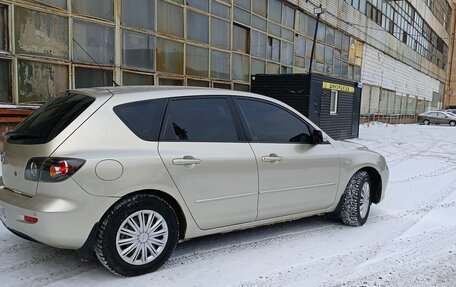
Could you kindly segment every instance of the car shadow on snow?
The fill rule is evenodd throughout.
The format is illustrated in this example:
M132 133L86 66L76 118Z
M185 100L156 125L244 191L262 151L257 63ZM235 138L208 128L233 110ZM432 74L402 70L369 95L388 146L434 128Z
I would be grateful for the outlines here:
M221 234L209 235L182 242L178 245L174 253L168 261L158 272L167 270L185 264L203 261L214 256L239 252L244 250L268 245L278 241L285 241L297 237L305 237L320 232L344 228L343 225L328 216L315 216L302 219ZM40 271L35 277L25 278L21 275L25 282L29 281L33 282L38 286L43 286L56 281L77 276L78 274L90 272L93 280L111 280L113 276L97 261L96 256L90 262L82 262L75 251L54 248L38 243L27 241L12 235L3 243L4 247L6 242L7 247L0 248L3 254L7 253L13 256L11 265L0 264L0 280L2 276L15 277L14 273L21 274L25 270L31 271L35 269Z

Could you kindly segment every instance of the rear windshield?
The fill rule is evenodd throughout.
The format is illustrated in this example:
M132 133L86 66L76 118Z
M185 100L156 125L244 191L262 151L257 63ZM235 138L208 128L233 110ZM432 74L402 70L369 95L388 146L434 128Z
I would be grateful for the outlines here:
M65 93L65 94L51 100L38 109L20 124L14 131L7 133L7 143L24 144L43 144L52 140L62 131L88 107L94 102L94 98L82 95Z

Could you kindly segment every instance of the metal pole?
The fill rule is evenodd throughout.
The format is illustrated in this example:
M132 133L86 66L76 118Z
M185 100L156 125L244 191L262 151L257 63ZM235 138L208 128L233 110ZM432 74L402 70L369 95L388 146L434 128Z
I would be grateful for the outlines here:
M313 61L315 50L316 41L318 30L320 19L321 13L318 13L317 16L316 26L315 28L313 42L311 53L311 55L309 67L309 74L311 74L312 73ZM319 8L323 7L322 6L321 3Z

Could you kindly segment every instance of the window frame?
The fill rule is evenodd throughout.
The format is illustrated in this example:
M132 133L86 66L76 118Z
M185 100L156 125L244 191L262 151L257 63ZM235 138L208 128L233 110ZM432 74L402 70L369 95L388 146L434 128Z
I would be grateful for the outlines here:
M164 116L164 120L162 121L159 139L159 142L191 143L199 142L210 143L247 143L247 137L246 132L243 125L235 103L231 95L195 95L193 96L186 96L170 97L166 105ZM209 99L224 99L228 105L228 109L231 114L238 139L237 141L200 141L188 140L184 141L176 140L171 140L165 139L166 134L166 130L170 116L170 112L169 112L172 102L186 100L206 100Z
M245 133L248 142L251 143L275 144L313 144L310 142L273 142L257 141L253 140L253 138L251 130L244 113L238 100L249 100L255 102L263 103L271 105L283 110L287 112L305 125L308 129L311 137L316 129L304 119L301 115L297 114L286 107L283 106L274 102L258 98L254 98L245 96L234 96L235 103L237 112L241 121L243 129Z

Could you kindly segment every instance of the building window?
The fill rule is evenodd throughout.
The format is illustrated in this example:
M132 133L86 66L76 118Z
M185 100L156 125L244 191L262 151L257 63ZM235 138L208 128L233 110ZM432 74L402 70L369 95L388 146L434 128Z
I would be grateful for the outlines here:
M281 56L280 54L281 59L281 63L287 65L293 65L293 58L294 46L293 44L286 41L281 41Z
M10 61L6 60L0 59L0 102L9 102L10 100L11 83L10 72Z
M278 23L281 23L282 9L282 1L280 0L269 0L268 18Z
M154 15L155 7L155 0L122 0L122 24L131 26L150 30L154 30L155 14Z
M332 115L336 115L338 111L338 91L331 90L331 93L330 98L331 96L330 103L330 114Z
M94 64L94 59L97 64L114 65L114 28L109 26L92 23L78 20L74 20L73 31L74 35L73 52L73 57L74 61L82 62Z
M184 15L183 8L160 0L158 3L157 12L157 27L159 32L166 34L174 35L180 37L184 37L184 27L183 23Z
M246 27L234 24L233 27L233 50L241 52L248 53L249 51L249 31Z
M154 85L154 78L152 75L135 73L127 72L124 71L122 75L122 83L124 86L143 85Z
M179 42L158 38L157 41L157 70L163 72L171 73L176 74L183 74L184 68L184 44Z
M211 9L212 14L225 19L229 19L230 17L230 7L220 3L213 0L212 0ZM260 1L258 0L257 0L255 1Z
M250 86L248 85L236 83L234 83L233 89L237 91L249 92L250 90Z
M209 11L209 4L208 0L186 0L187 5L201 10L207 12Z
M294 28L295 16L295 12L294 8L287 6L289 5L284 5L283 13L282 24L292 29Z
M184 83L182 79L163 78L159 78L159 85L164 86L183 86L183 82Z
M8 24L7 26L8 21L7 12L7 8L4 6L0 6L0 50L7 51L8 49Z
M251 25L251 16L250 12L248 12L242 9L235 7L234 8L233 15L233 19L238 22L242 23L249 26Z
M267 58L271 60L276 61L278 62L280 59L280 40L277 39L272 37L268 37L267 50Z
M269 62L268 64L267 62L266 73L269 74L280 74L280 65L278 64L273 63Z
M187 38L190 40L196 41L204 43L209 43L209 31L208 16L188 10L187 11Z
M266 66L265 62L260 60L254 59L252 57L251 64L251 74L253 75L260 74L264 74L265 72L265 66Z
M304 36L298 35L296 37L296 49L295 54L300 57L303 58L307 57L306 56L306 39Z
M226 21L218 19L219 18L211 18L211 44L216 47L229 50L230 46L230 23Z
M267 42L268 38L266 34L252 30L251 37L251 54L252 56L256 56L262 58L266 58L266 50Z
M202 87L209 87L210 83L209 81L199 80L191 79L187 79L187 86Z
M22 60L18 60L18 84L19 88L18 92L19 98L19 103L43 103L55 97L69 88L68 69L68 65L57 65L53 64Z
M247 82L249 81L250 61L249 57L245 55L235 54L233 54L232 65L233 80L239 80Z
M16 52L22 54L28 54L53 57L65 59L69 59L68 38L68 19L64 17L36 11L27 9L20 7L15 7L15 42Z
M253 12L264 17L266 17L267 13L267 1L265 0L254 0L252 4L252 8Z
M213 82L213 88L214 88L222 89L231 90L231 84L229 83L223 83L217 82Z
M155 37L148 35L127 30L123 30L123 45L122 49L123 61L123 66L126 67L149 70L153 71L155 68L155 64L154 60L155 56Z
M238 6L246 10L250 11L251 9L251 0L234 0L234 5Z
M113 86L113 74L111 70L106 70L87 68L79 67L75 67L75 88L85 88L98 87Z
M42 3L50 6L59 8L67 10L67 0L37 0L35 1L40 2Z
M229 53L213 50L211 52L211 78L229 80L230 78L230 55Z
M95 17L112 21L114 20L114 5L113 0L99 0L95 1L91 0L80 0L76 1L72 1L72 12L76 13Z
M208 77L209 73L209 49L195 46L187 45L186 50L186 74L195 76Z

